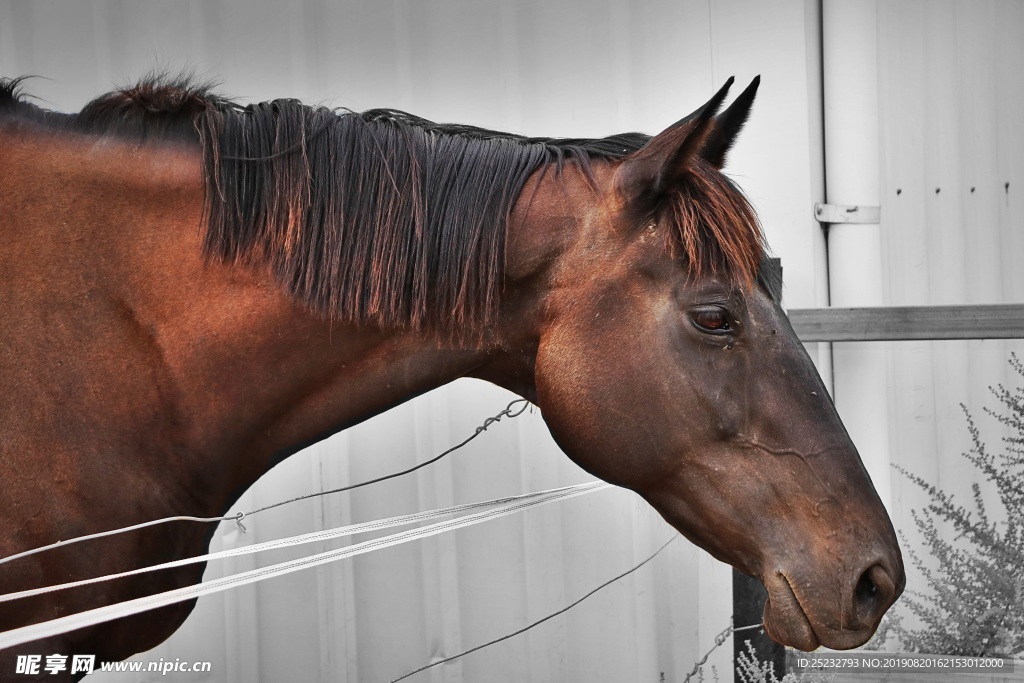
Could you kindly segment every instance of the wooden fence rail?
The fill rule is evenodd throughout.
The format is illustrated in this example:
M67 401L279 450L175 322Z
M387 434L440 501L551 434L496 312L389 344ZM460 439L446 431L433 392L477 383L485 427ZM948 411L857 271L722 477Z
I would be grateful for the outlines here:
M840 341L883 341L1024 338L1024 304L995 304L990 305L926 306L859 308L832 308L792 309L788 311L788 316L799 338L805 342Z

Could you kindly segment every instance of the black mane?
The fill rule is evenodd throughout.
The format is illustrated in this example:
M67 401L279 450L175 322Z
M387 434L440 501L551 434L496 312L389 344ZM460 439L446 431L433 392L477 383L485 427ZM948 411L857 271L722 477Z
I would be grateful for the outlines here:
M465 125L437 124L401 111L380 108L361 113L310 106L288 98L244 106L214 94L210 84L152 76L134 86L103 95L86 105L79 114L56 114L23 101L22 79L0 80L0 121L29 121L52 130L118 137L140 142L181 141L202 147L205 192L205 255L228 262L268 265L284 287L312 310L335 319L389 328L429 329L455 336L480 333L496 316L505 264L505 239L509 215L528 178L539 169L574 164L593 182L593 161L619 159L641 148L650 137L633 132L599 139L532 138ZM753 285L765 248L756 215L741 191L714 166L698 158L689 170L687 181L673 191L661 218L671 225L669 247L694 275L719 272Z
M314 310L337 319L387 327L424 328L450 332L486 327L496 312L503 273L506 224L512 208L530 174L547 165L576 164L589 176L593 159L617 159L642 147L649 137L635 132L598 139L531 138L464 125L437 124L397 110L377 109L359 113L305 105L295 100L279 100L243 106L213 94L208 84L154 77L133 86L104 95L87 104L79 114L56 114L23 101L22 79L0 80L0 120L13 115L60 130L133 139L198 141L203 149L205 185L205 253L228 262L268 263L287 290Z

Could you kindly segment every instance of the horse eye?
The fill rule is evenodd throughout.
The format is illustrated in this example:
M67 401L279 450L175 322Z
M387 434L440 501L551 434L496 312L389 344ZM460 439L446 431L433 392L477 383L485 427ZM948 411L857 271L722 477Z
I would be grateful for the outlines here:
M691 319L696 326L704 331L715 332L727 331L731 329L729 325L726 310L715 307L701 309L691 312Z

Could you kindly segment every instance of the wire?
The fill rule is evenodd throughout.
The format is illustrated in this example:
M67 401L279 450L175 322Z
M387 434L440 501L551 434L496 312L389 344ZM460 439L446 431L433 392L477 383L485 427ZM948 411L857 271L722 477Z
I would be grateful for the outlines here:
M566 612L609 585L634 572L652 560L670 544L680 536L676 535L670 539L651 555L635 566L598 586L583 596L567 606L536 621L514 632L487 642L456 654L425 665L391 681L391 683L396 683L435 666L449 662L482 649L519 635L545 622Z
M509 403L504 410L493 416L486 419L483 424L477 427L474 433L458 444L453 446L434 457L405 470L347 486L329 490L307 494L259 508L248 513L239 513L239 516L230 518L240 522L244 517L291 503L319 496L344 492L409 474L436 462L451 453L466 445L482 433L492 424L499 421L504 417L515 418L522 414L529 406L529 402L525 399L520 398ZM519 403L523 403L522 407L515 411L512 407Z
M730 635L737 632L759 628L763 627L763 623L740 627L733 627L731 618L730 621L730 626L716 636L714 644L694 666L690 673L685 678L683 683L689 683L692 677L696 675L712 653L719 647L724 644Z

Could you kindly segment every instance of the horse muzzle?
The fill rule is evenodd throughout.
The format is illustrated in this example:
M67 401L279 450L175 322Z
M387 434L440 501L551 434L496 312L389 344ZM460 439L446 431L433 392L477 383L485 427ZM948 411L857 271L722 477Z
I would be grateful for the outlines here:
M849 572L842 581L815 581L812 577L802 578L798 572L787 572L783 567L761 576L768 593L764 611L765 630L775 641L807 652L821 646L839 650L850 649L865 644L875 632L883 615L901 594L905 585L905 576L901 560L884 557L868 562L866 568Z

